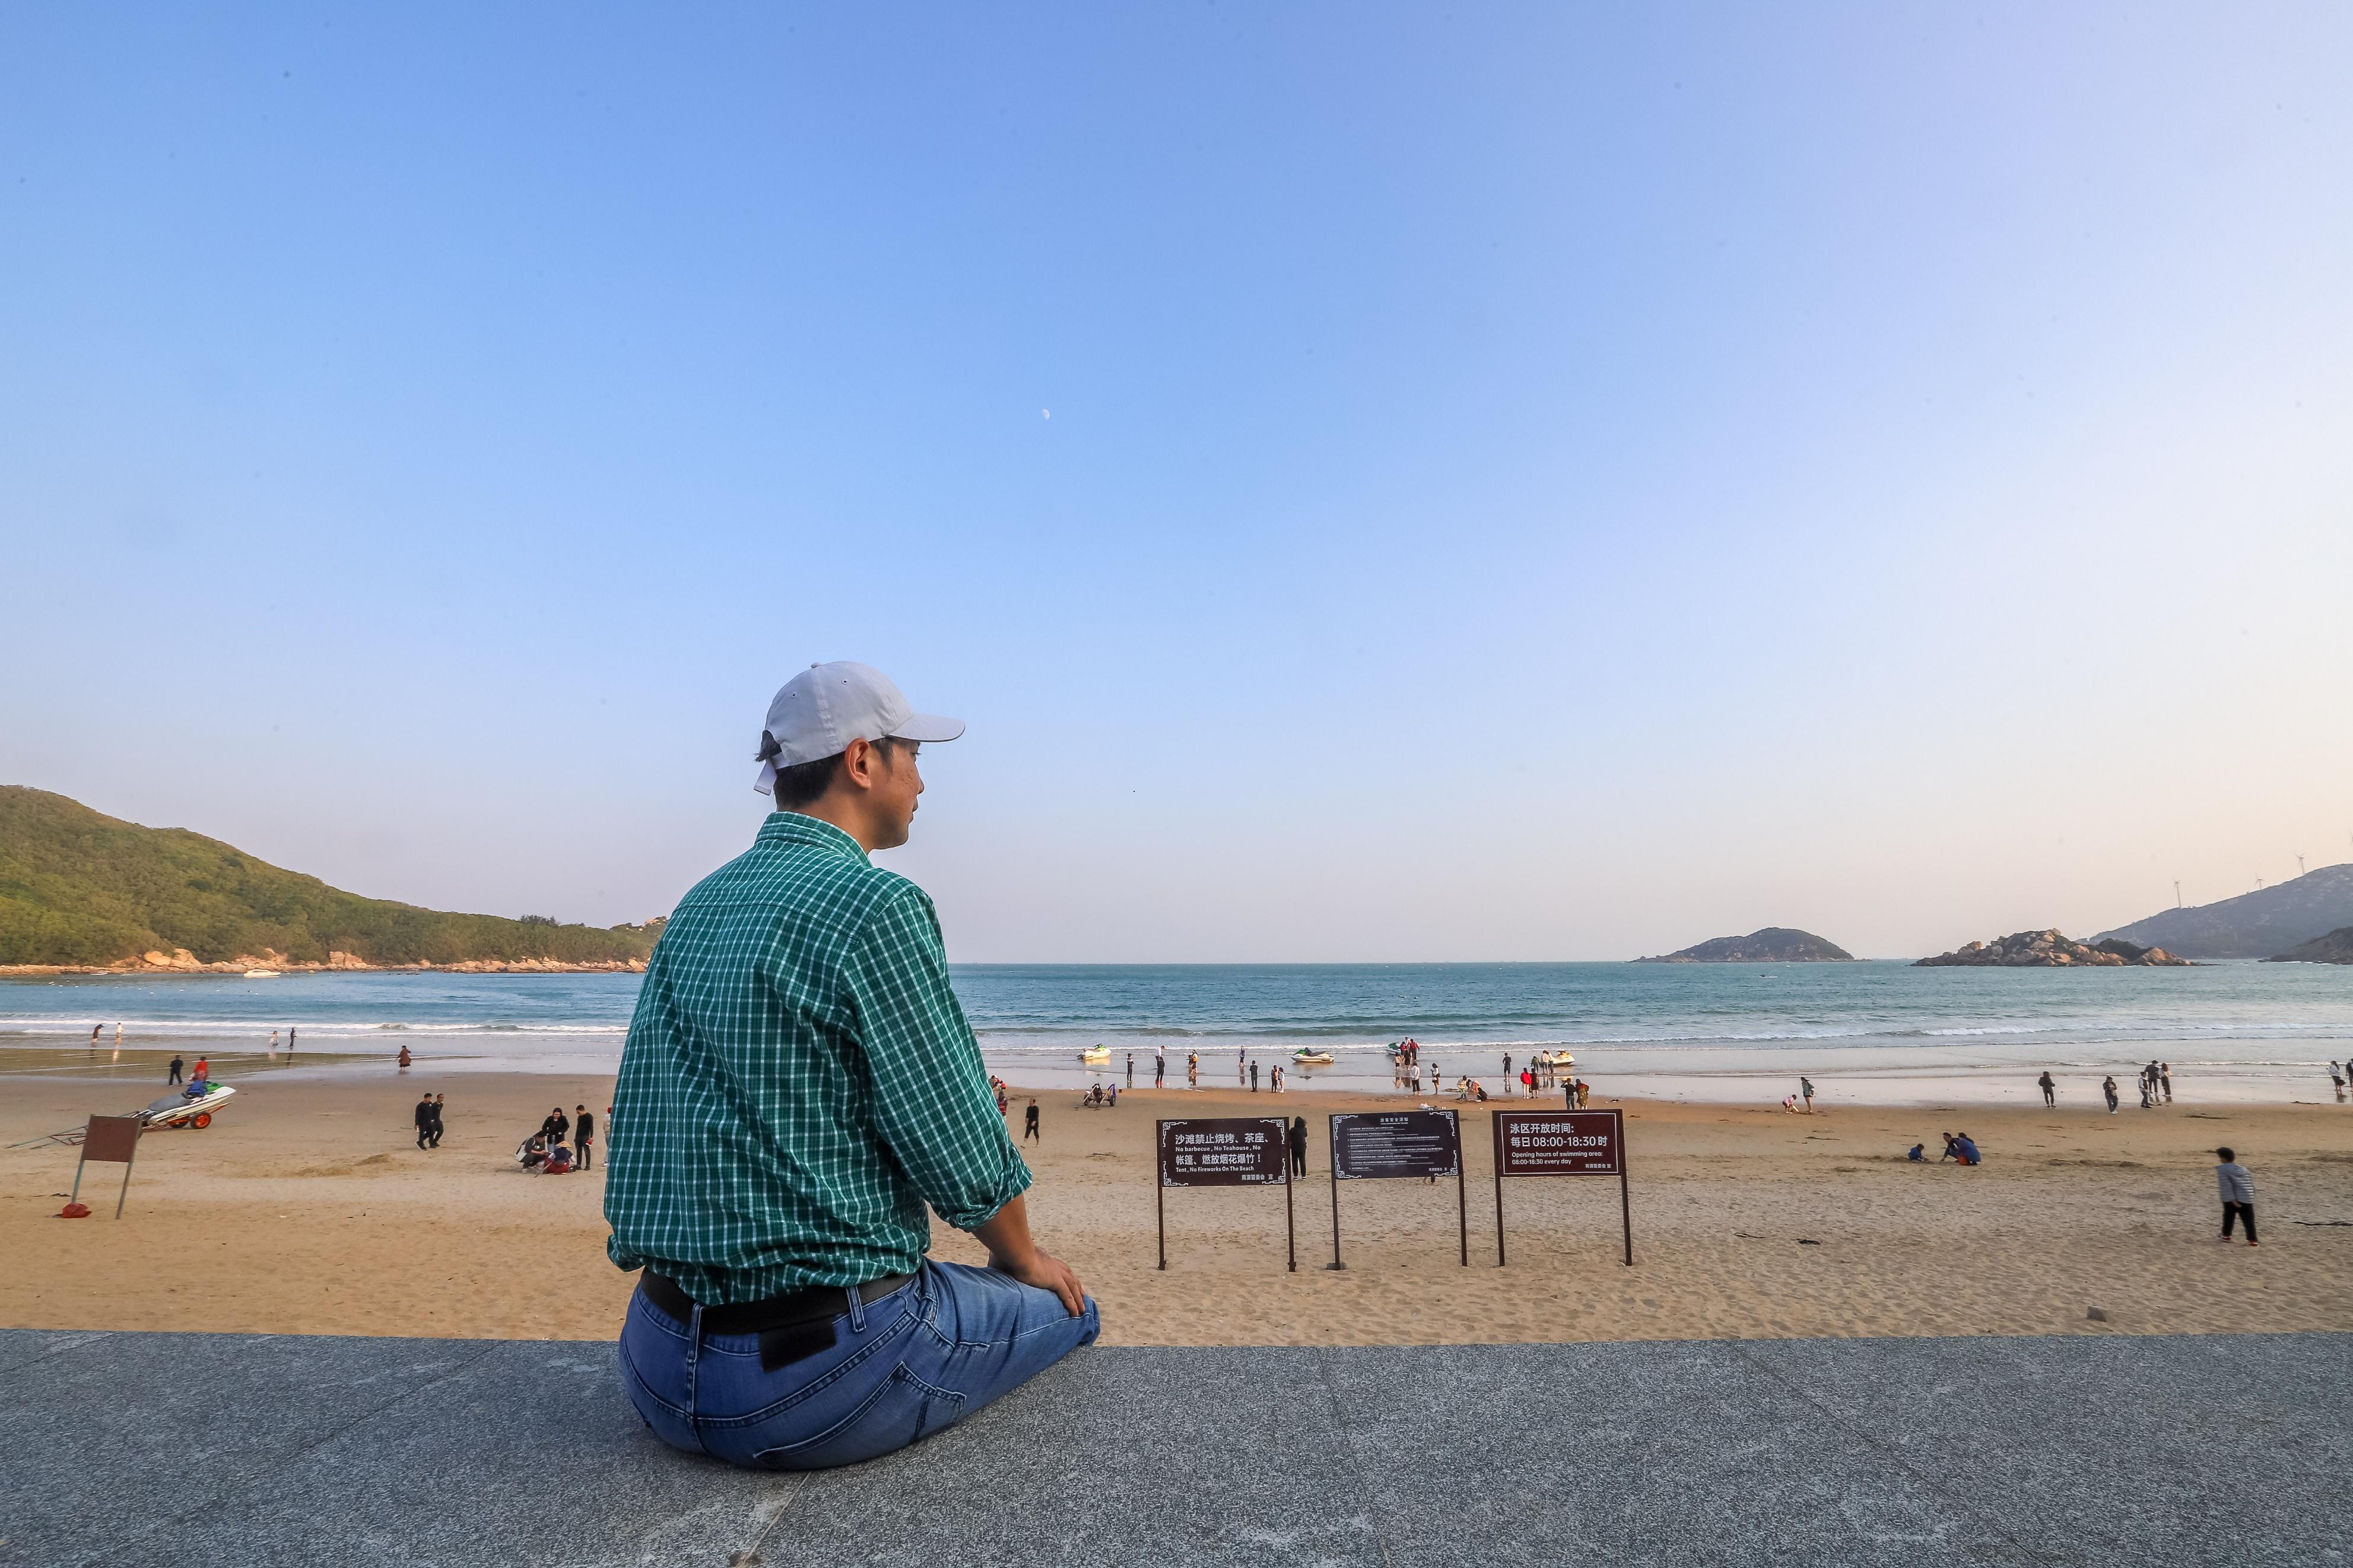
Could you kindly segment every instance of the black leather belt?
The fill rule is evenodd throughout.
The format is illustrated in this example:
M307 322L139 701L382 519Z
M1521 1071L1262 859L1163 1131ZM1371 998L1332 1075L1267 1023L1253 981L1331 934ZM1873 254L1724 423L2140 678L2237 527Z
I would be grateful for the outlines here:
M702 1329L708 1334L759 1335L763 1368L772 1371L831 1347L836 1342L834 1321L847 1314L847 1287L814 1287L758 1301L702 1308ZM653 1305L683 1327L692 1322L697 1304L675 1282L649 1269L640 1274L640 1289ZM912 1273L872 1279L856 1288L859 1300L867 1304L904 1287L915 1278Z

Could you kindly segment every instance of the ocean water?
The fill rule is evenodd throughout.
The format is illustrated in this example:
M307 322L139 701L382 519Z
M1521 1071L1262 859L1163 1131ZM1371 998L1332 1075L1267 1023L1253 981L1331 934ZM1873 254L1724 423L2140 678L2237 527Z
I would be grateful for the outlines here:
M1499 1089L1505 1053L1516 1069L1531 1050L1567 1048L1598 1093L1773 1101L1809 1074L1830 1098L1893 1102L2025 1098L2045 1067L2086 1095L2101 1076L2161 1058L2201 1098L2328 1100L2327 1062L2353 1056L2353 966L2221 963L2185 969L2016 970L1916 968L1897 962L1836 964L1642 965L1621 963L1101 966L957 965L953 978L993 1069L1018 1086L1078 1085L1125 1071L1132 1052L1139 1084L1150 1083L1154 1050L1165 1049L1176 1084L1188 1053L1200 1055L1205 1086L1235 1084L1246 1058L1269 1067L1298 1049L1331 1050L1333 1066L1291 1069L1292 1088L1385 1089L1392 1082L1384 1044L1411 1035L1449 1083L1466 1074ZM0 981L0 1070L69 1070L111 1062L116 1024L127 1050L207 1051L230 1063L263 1054L272 1030L299 1030L296 1071L367 1071L404 1046L438 1070L608 1070L617 1062L639 983L636 975L459 975L428 973L71 977ZM1079 1052L1099 1043L1112 1050L1108 1069L1082 1062Z

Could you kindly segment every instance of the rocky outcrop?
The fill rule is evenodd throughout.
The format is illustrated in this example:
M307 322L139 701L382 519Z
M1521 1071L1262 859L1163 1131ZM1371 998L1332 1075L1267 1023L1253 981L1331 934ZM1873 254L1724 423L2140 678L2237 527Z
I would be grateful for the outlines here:
M74 974L100 975L132 973L164 973L241 975L252 969L266 968L285 974L343 972L394 973L645 973L648 961L637 958L569 963L554 959L473 960L438 964L427 963L377 965L341 952L332 953L329 963L291 961L265 950L265 956L242 955L230 961L206 963L183 948L169 953L152 950L134 962L105 965L35 964L0 964L0 977L16 978Z
M1852 961L1852 955L1817 935L1791 928L1764 928L1748 935L1713 939L1668 954L1637 959L1632 962L1655 963L1820 962Z
M2331 931L2263 961L2269 963L2316 963L2353 965L2353 925Z
M2019 932L1987 942L1973 942L1956 951L1917 961L1915 966L2100 967L2128 966L2188 966L2191 962L2159 948L2147 948L2113 938L2088 944L2069 939L2054 930Z

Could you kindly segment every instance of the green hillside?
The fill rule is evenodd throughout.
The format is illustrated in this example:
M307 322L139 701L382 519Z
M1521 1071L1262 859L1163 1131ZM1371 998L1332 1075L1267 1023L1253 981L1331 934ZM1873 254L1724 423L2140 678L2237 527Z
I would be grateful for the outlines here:
M607 929L437 911L354 895L251 858L223 843L182 829L154 829L107 817L61 795L20 786L0 786L0 964L104 964L137 959L147 951L185 949L202 963L224 963L273 950L293 962L324 963L334 950L378 965L537 960L574 963L643 960L658 930L627 926Z

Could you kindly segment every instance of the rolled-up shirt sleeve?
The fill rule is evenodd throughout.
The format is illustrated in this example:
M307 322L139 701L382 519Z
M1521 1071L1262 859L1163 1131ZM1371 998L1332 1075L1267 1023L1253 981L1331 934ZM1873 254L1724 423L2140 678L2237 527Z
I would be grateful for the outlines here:
M910 883L874 912L860 935L848 972L872 1090L874 1124L916 1191L946 1223L969 1232L985 1223L1029 1186L1032 1178L997 1110L976 1038L950 985L940 929L930 899Z

